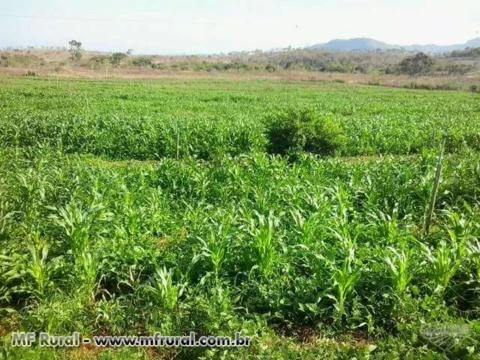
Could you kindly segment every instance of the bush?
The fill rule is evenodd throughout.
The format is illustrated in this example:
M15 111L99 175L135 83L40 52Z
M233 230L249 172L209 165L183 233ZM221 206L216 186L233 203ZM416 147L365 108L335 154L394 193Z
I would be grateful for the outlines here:
M464 75L469 72L474 70L476 68L472 65L449 63L451 64L447 64L444 68L443 71L449 74L450 75Z
M94 69L97 69L102 67L105 66L106 63L110 62L110 60L109 56L103 55L97 55L99 56L94 56L89 59L89 61Z
M323 118L313 110L309 109L290 109L276 114L270 117L267 126L267 136L268 142L267 151L272 154L289 155L293 155L302 151L324 155L331 155L338 151L344 146L345 138L338 123L329 118Z

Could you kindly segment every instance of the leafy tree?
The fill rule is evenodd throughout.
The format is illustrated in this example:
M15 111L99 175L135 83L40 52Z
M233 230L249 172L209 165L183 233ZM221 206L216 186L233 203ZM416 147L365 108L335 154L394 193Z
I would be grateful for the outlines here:
M69 41L71 57L72 60L76 60L77 61L81 59L82 55L82 47L81 49L82 44L81 42L74 40L70 40L72 41Z
M428 74L433 70L434 61L431 57L424 53L420 52L413 56L409 56L402 60L399 64L399 72L403 74L407 74L412 76Z

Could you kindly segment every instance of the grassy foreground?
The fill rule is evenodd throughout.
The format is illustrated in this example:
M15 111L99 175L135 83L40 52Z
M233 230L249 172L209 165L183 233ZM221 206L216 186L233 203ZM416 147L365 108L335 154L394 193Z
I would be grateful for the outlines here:
M197 81L78 81L10 78L0 80L0 334L3 338L2 353L8 359L67 359L242 358L281 359L354 358L480 358L480 219L480 96L469 93L402 90L320 83ZM253 337L253 346L242 349L134 349L103 349L83 347L72 350L10 347L10 332L24 330L62 335L77 331L85 335L150 334L159 331L170 336L190 333L230 335L237 331ZM341 125L346 144L330 159L301 153L295 160L266 154L268 117L282 107L308 107ZM435 174L440 137L446 136L446 154L430 232L424 230Z

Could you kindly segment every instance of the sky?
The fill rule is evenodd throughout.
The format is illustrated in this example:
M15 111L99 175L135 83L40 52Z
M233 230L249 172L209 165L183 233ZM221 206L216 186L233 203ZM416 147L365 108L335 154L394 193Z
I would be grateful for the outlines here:
M440 45L463 43L468 40L480 36L480 0L271 0L47 0L0 0L0 48L10 47L45 46L68 46L68 41L74 39L82 42L84 48L89 50L122 51L133 49L135 54L192 54L225 53L233 51L307 46L339 38L368 37L389 43L401 45L434 43Z

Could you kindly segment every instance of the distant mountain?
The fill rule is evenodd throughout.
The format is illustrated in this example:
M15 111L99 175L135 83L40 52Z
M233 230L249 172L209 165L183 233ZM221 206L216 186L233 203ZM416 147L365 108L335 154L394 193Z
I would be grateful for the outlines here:
M480 37L467 41L467 43L465 45L470 48L475 48L480 47Z
M347 51L370 51L395 49L409 51L421 51L431 53L440 53L449 52L457 50L462 50L469 47L471 48L480 47L480 38L477 38L470 40L463 44L443 45L437 45L433 44L425 45L410 45L406 46L389 44L369 38L355 38L351 39L340 39L332 40L326 43L310 46L309 49L316 50Z
M381 50L389 48L389 45L383 42L368 38L354 38L352 39L335 39L323 44L317 44L310 47L310 49L317 50L324 49L328 50L341 51L349 51L360 50L365 51L381 49Z

